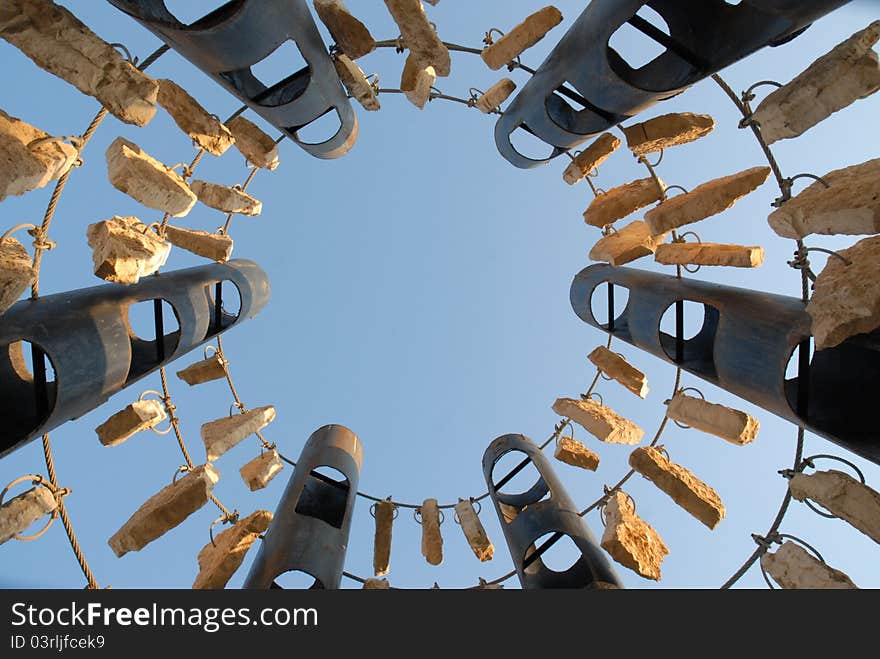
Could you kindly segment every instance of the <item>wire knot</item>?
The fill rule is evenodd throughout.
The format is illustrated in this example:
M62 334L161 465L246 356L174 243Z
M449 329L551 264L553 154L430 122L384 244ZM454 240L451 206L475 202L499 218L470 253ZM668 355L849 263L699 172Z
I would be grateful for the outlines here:
M28 234L34 238L34 240L32 244L35 249L43 251L50 251L56 247L57 247L57 242L48 239L43 231L41 227L35 227L28 230Z

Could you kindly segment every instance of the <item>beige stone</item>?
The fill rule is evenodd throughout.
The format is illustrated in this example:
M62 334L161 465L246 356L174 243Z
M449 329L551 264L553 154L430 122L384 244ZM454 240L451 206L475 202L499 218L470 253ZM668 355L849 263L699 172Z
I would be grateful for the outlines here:
M234 243L230 236L223 234L212 233L200 230L188 229L166 225L165 230L165 239L174 246L184 249L194 254L219 262L225 262L231 257Z
M47 487L37 486L26 491L4 502L0 508L0 545L27 530L29 526L42 517L55 511L58 505L57 499Z
M237 116L226 124L235 139L235 146L254 167L272 170L276 169L280 165L278 147L273 139L255 124L242 116Z
M716 125L714 119L708 115L689 113L675 113L660 116L622 129L626 138L628 147L636 156L642 156L663 150L668 148L693 142L711 133Z
M504 585L500 583L490 583L481 577L480 576L478 584L475 588L474 586L473 589L478 590L504 590Z
M191 189L202 203L214 209L227 213L233 213L254 216L260 215L262 210L262 203L241 189L236 187L222 185L199 180L193 180L190 185Z
M799 546L790 541L785 541L775 553L765 553L761 558L761 565L768 574L784 589L858 589L846 574L823 563Z
M239 471L243 480L248 486L250 491L255 491L265 488L268 484L276 475L282 471L284 466L279 454L274 448L263 452L258 456L244 465Z
M314 0L314 6L319 18L327 28L339 49L348 57L355 60L373 51L376 46L375 40L365 25L351 14L342 0Z
M815 282L813 297L806 308L812 319L812 329L816 349L820 350L838 345L851 336L872 331L880 326L880 282L877 277L877 265L880 260L880 236L863 239L850 248L838 252L850 265L836 257L829 257L825 267Z
M0 5L0 36L18 48L40 67L73 85L81 92L95 98L121 121L140 126L145 125L155 116L158 85L121 56L115 48L102 40L68 10L48 0L5 0Z
M102 446L114 446L119 445L139 432L154 428L167 418L166 410L162 402L152 399L145 399L129 405L121 411L114 414L95 429Z
M645 213L645 219L653 234L658 234L711 217L733 206L737 201L762 185L771 173L770 167L755 167L735 174L710 181L685 194L673 197Z
M33 267L33 261L24 247L18 240L10 236L0 241L0 315L10 308L31 285L35 278L36 272Z
M422 536L421 550L428 563L432 565L438 565L442 562L443 556L442 551L443 541L440 530L440 512L437 499L426 499L423 504L419 509L421 518Z
M451 65L451 58L447 48L440 39L428 20L423 6L420 0L385 0L385 4L399 28L405 44L409 50L416 66L420 69L431 67L437 76L444 77L450 75Z
M620 139L609 133L604 133L586 148L576 155L572 161L563 172L563 178L566 183L573 185L590 174L596 168L604 162L620 147L621 143Z
M390 589L390 584L387 579L369 578L365 580L362 590L363 589L367 590L372 589Z
M137 283L141 278L152 274L165 264L172 246L160 238L136 217L115 217L89 225L87 229L88 244L93 250L93 269L96 276L106 281L128 285Z
M605 506L605 516L606 526L600 544L616 562L634 571L641 576L652 580L661 581L661 565L669 550L656 530L638 516L631 498L622 491L616 491Z
M191 386L197 385L224 378L226 377L226 372L224 359L220 355L215 353L209 357L194 363L181 370L176 372L177 377Z
M633 469L652 482L662 491L668 495L680 506L711 529L715 528L725 516L726 510L716 491L703 482L687 469L671 461L655 447L637 448L630 454L629 463Z
M351 58L341 53L334 58L334 64L340 79L351 97L355 98L367 111L378 111L381 106L375 89L359 66Z
M389 501L384 501L375 503L375 528L373 562L374 575L378 577L389 573L390 567L390 555L392 540L393 521L397 507Z
M603 237L594 245L589 254L590 260L607 262L613 266L620 266L651 254L666 240L668 233L661 234L657 236L652 235L646 223L638 220L632 222L625 227L608 235Z
M861 164L833 171L822 177L829 187L818 181L806 188L798 195L786 202L769 216L768 221L772 229L780 236L793 239L803 238L811 234L830 235L855 235L880 233L880 159L874 159Z
M766 97L754 112L754 119L760 124L763 137L768 144L785 139L799 136L831 115L858 100L868 96L880 89L880 65L877 54L871 48L880 38L880 21L875 21L865 29L858 32L815 61L802 73L786 85Z
M508 78L503 78L493 85L483 94L476 100L476 107L482 112L486 114L490 113L500 106L503 102L507 100L515 90L516 86L515 82Z
M209 500L209 496L221 474L209 463L195 468L165 487L145 502L119 530L109 539L108 544L117 556L121 557L130 551L138 551L184 521L187 517L201 508Z
M616 381L628 390L643 399L647 397L649 390L646 375L628 363L626 359L603 346L599 346L590 353L587 358L604 374Z
M650 178L637 180L631 183L616 187L594 198L590 205L583 215L584 219L587 224L601 228L620 220L645 207L662 199L662 191L656 182Z
M423 109L425 105L429 100L436 77L435 71L432 67L420 68L414 57L411 55L407 57L403 71L400 86L401 90L404 91L406 98L420 109Z
M223 589L242 563L247 553L253 544L269 527L274 515L267 510L258 510L237 522L214 538L214 542L206 544L198 554L199 572L193 584L192 589Z
M563 17L560 11L552 6L547 6L530 15L522 22L509 31L495 43L485 48L481 54L482 59L490 69L497 70L505 66L526 50L541 41L547 33L562 22Z
M655 261L662 264L675 265L726 266L731 267L754 268L759 267L763 264L765 256L764 248L757 246L744 246L703 242L705 243L671 243L659 245L655 253Z
M816 472L812 474L796 473L789 483L789 489L794 499L801 501L809 499L820 505L839 518L844 520L876 542L880 544L880 493L843 472L832 470Z
M494 547L487 534L473 505L470 500L460 500L454 508L463 532L468 543L477 558L482 562L492 560L494 553Z
M579 424L598 439L605 442L632 445L637 444L643 439L644 431L634 423L620 416L613 410L591 399L581 400L562 398L555 401L552 410L561 416L567 417Z
M595 472L598 468L600 461L600 457L595 453L589 449L582 443L569 436L560 436L554 452L554 457L565 464Z
M666 417L739 446L747 445L754 441L761 425L758 420L744 412L722 405L708 402L698 397L691 396L677 392L667 406Z
M275 419L275 408L271 406L264 406L243 413L225 417L201 425L200 433L206 449L208 463L214 461L249 436L265 427Z
M222 122L208 112L187 92L171 80L167 79L158 80L159 87L158 100L159 105L164 108L182 131L188 135L199 147L216 156L222 155L233 145L235 140L230 132Z

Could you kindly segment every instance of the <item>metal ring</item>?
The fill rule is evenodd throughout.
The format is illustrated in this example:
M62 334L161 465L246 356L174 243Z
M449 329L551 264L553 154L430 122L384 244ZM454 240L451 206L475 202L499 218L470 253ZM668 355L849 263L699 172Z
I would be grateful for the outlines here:
M659 152L659 156L656 163L650 163L647 158L647 153L646 155L638 156L639 161L644 164L652 168L655 168L659 166L663 160L665 150L661 148Z
M180 475L180 474L192 471L188 465L181 465L176 471L171 482L175 483Z
M109 44L110 46L122 51L126 58L128 62L134 64L136 61L136 59L132 57L132 55L128 48L124 44L116 42L114 42Z
M687 272L691 274L696 274L701 270L702 266L700 265L693 265L685 264L681 267Z
M605 372L600 369L600 376L603 380L607 381L611 381L614 379L610 377L605 373Z
M37 225L29 223L22 223L14 226L8 230L0 236L0 242L6 240L13 233L19 230L24 229L33 229L38 230L39 228Z
M146 390L140 394L138 398L138 402L142 402L146 396L151 395L155 395L159 400L159 401L164 403L164 399L163 395L159 392L155 390Z
M209 535L212 546L217 546L214 539L213 530L217 523L225 522L227 519L227 515L222 515L213 521L212 522L209 528Z
M840 457L828 454L817 454L806 458L802 460L796 471L802 472L804 468L808 466L814 468L813 460L818 459L828 459L840 462L852 468L856 473L861 483L865 486L866 480L862 471L853 463ZM815 513L827 519L841 519L836 515L832 514L819 509L810 499L806 498L802 502Z
M218 353L218 350L216 346L212 344L205 346L203 353L205 359L209 359L213 355ZM209 354L208 351L213 349L213 353Z
M671 456L670 458L669 454L664 445L657 445L653 447L656 449L654 450L656 450L666 457L667 460L671 461Z
M705 396L699 389L695 387L690 386L688 387L681 388L675 392L678 393L684 393L690 391L694 392L704 401L706 400Z
M597 392L592 392L586 397L592 399L597 399L600 404L604 406L604 400L601 394Z
M421 515L421 507L416 507L413 511L413 517L416 522L421 526L422 522L419 518Z
M11 481L0 493L0 505L2 505L5 496L11 488L20 483L25 481L30 480L35 487L42 486L50 491L56 499L60 496L66 495L70 491L65 489L55 487L51 482L46 480L42 476L33 474L28 474ZM27 535L15 534L13 538L23 542L35 540L45 534L58 516L57 508L51 512L48 520L42 528L33 534Z
M749 102L755 98L753 91L759 87L764 86L773 86L777 88L783 87L782 83L770 80L763 80L754 84L741 94L744 102Z
M685 194L689 194L689 191L687 189L680 185L674 185L670 186L667 186L665 189L667 193L670 190L679 190L683 192Z
M813 553L819 561L826 565L827 563L819 552L811 545L805 541L793 535L781 533L776 533L776 539L789 539L801 545Z

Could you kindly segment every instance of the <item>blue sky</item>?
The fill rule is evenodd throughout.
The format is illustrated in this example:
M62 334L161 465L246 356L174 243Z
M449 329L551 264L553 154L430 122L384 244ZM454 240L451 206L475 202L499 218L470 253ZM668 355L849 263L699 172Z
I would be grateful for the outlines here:
M434 101L420 112L399 95L385 95L379 113L360 111L360 140L348 156L336 161L315 161L289 141L281 145L281 167L257 175L249 190L264 203L263 216L233 220L234 256L257 260L270 276L273 298L261 315L226 335L224 342L237 388L248 407L274 404L279 415L265 435L293 460L312 431L327 423L342 423L357 432L364 446L361 490L414 503L432 496L446 503L485 492L480 459L491 439L515 431L542 443L558 419L549 407L556 398L584 392L595 372L585 356L606 338L577 319L568 302L569 286L600 232L583 224L581 214L593 196L585 183L570 187L561 180L567 158L533 171L514 170L494 150L492 118L457 104ZM106 541L147 498L169 482L182 460L173 437L144 433L113 449L100 446L93 428L148 389L159 388L158 374L52 433L60 482L74 491L66 501L83 548L102 586L189 588L197 572L196 557L218 512L209 505L141 552L116 559ZM700 387L709 399L748 411L763 424L757 442L742 449L693 430L668 429L663 441L673 457L719 491L728 516L711 532L639 476L625 488L670 548L660 585L618 568L627 588L718 587L755 548L749 534L766 532L787 486L776 470L792 466L796 427L685 374L683 384ZM108 185L103 152L121 134L169 165L193 159L191 142L161 109L149 126L138 130L109 117L90 143L59 207L50 235L60 245L44 259L41 289L46 294L96 285L85 235L87 224L116 215L136 215L148 223L161 218ZM765 162L751 134L737 129L738 112L715 84L708 80L643 116L682 111L712 114L719 125L709 138L668 151L658 171L664 181L688 187ZM774 235L765 220L777 191L772 180L736 207L696 227L703 240L764 246L768 258L759 270L703 269L698 278L798 297L800 276L786 265L795 245ZM429 567L419 553L419 527L405 509L395 523L390 580L399 587L462 587L509 572L512 566L494 512L486 505L481 517L497 549L493 562L479 564L450 518L443 526L445 562ZM0 41L4 110L56 135L80 134L98 109L97 102L44 72L8 44ZM826 172L877 157L877 99L859 101L803 136L773 146L785 174ZM877 2L855 0L782 49L763 51L722 73L736 91L768 77L786 83L819 55L878 17ZM804 538L861 587L879 587L876 544L842 521L824 519L794 502L781 530ZM33 543L9 542L0 549L0 586L79 588L84 583L59 523ZM444 40L476 47L491 26L507 30L538 6L522 0L499 3L442 3L427 10ZM673 387L675 368L627 345L614 345L650 378L651 394L644 402L610 381L598 385L607 403L654 435ZM263 491L249 493L236 471L259 451L257 440L246 441L216 462L223 477L214 491L225 504L246 514L258 508L273 510L293 469L288 467ZM198 426L226 414L232 397L222 380L191 389L171 375L172 392L191 453L204 459ZM596 475L554 462L572 498L585 507L627 471L628 447L601 444L579 429L576 436L602 456ZM158 39L105 2L63 2L106 40L122 42L142 59L159 45ZM177 55L170 52L148 71L153 77L171 77L222 118L241 104ZM487 88L500 77L474 56L453 53L453 75L436 83L444 93L466 97L469 87ZM368 577L372 563L373 521L361 500L352 529L345 570ZM40 220L52 187L5 201L0 208L0 227ZM243 158L233 149L220 159L205 155L195 177L232 185L248 176ZM606 189L645 176L645 170L623 149L603 165L597 182ZM46 473L38 441L0 461L1 483L31 472ZM351 0L348 4L379 40L398 36L383 3ZM382 87L397 87L404 57L387 48L358 61L367 73L379 72ZM566 21L522 59L536 67L582 8L583 2L557 1ZM805 454L832 452L854 460L877 488L880 469L808 434ZM199 205L178 225L214 231L223 217ZM176 249L164 270L199 264L201 259ZM809 244L834 249L852 245L857 237L810 239ZM764 588L759 570L753 567L739 585ZM177 1L169 7L208 7L219 3ZM595 512L585 519L597 536L603 530ZM241 585L252 555L229 584ZM194 352L168 370L173 371L201 357ZM633 266L663 271L648 259ZM516 71L510 75L521 87L527 76ZM819 269L824 256L810 256Z

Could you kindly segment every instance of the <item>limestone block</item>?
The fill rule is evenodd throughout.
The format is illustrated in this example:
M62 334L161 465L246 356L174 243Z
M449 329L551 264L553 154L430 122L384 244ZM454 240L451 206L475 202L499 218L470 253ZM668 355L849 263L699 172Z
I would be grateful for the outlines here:
M109 539L108 544L117 556L121 557L130 551L138 551L184 521L189 515L198 510L209 500L209 496L221 474L209 463L197 467L164 488L145 502L119 530Z
M114 47L103 41L69 11L49 0L5 0L0 6L0 37L17 47L40 67L73 85L81 92L95 98L121 121L140 126L145 125L155 116L158 84L124 59Z
M583 400L561 398L556 400L552 408L559 416L567 417L579 424L601 441L612 443L633 445L639 443L643 439L644 431L634 423L622 417L611 409L591 399Z
M234 213L252 216L260 216L262 209L262 203L239 188L197 180L193 180L190 185L191 189L203 204L226 213Z
M689 396L679 392L674 395L667 408L666 414L668 418L696 429L713 435L739 446L744 446L754 441L759 430L760 424L758 420L744 412L722 405L708 402L698 397Z
M376 111L380 109L380 104L375 90L360 67L350 58L342 53L334 58L334 64L340 79L351 97L355 98L367 111Z
M880 21L875 21L865 29L858 32L812 63L807 69L786 85L766 97L754 112L754 119L760 124L763 137L768 144L785 139L799 136L834 113L880 89L880 65L877 54L871 48L880 38Z
M430 97L433 85L436 79L435 71L432 67L420 68L417 62L413 56L409 55L406 60L402 75L400 86L401 90L405 92L406 98L420 109L423 109Z
M0 315L15 303L18 299L31 285L36 275L31 258L22 244L16 239L10 236L0 241Z
M622 129L627 141L628 148L637 156L642 156L663 150L674 146L686 144L697 140L711 133L716 125L714 119L708 115L689 113L675 113L663 115Z
M673 197L646 213L645 218L652 233L656 235L715 215L731 207L740 199L756 189L765 182L771 171L769 167L756 167L735 174L710 181L685 194Z
M687 469L671 461L656 448L649 447L635 449L629 459L630 466L668 495L680 506L711 529L715 528L725 516L726 510L716 491L703 482Z
M166 410L162 402L152 399L145 399L134 403L114 414L95 429L102 446L114 446L119 445L139 432L154 428L167 418Z
M284 467L282 460L276 450L272 449L264 452L244 465L240 470L240 474L243 480L248 486L250 491L254 491L265 488L268 484Z
M200 434L205 445L208 463L214 461L249 436L267 426L275 417L275 408L271 406L264 406L243 413L225 417L201 425Z
M494 553L494 547L487 534L473 505L470 500L461 500L456 504L454 509L466 539L476 557L482 562L492 560Z
M385 0L385 4L399 28L406 46L410 50L410 54L418 68L422 69L432 67L436 75L443 77L450 75L451 65L451 59L448 49L442 42L428 20L423 6L420 0Z
M759 246L746 246L712 243L671 243L659 245L655 253L655 261L662 264L673 265L721 266L751 268L760 267L763 263L765 255L764 249Z
M0 544L7 542L15 536L24 532L27 528L41 517L56 510L58 503L54 495L47 487L37 486L4 502L0 508Z
M483 94L478 99L475 106L483 113L488 114L500 106L505 101L509 98L516 88L516 84L510 78L503 78L492 86Z
M649 389L646 375L628 363L626 359L608 349L604 346L599 346L590 353L587 358L591 362L608 377L612 378L631 392L643 399L647 396Z
M198 230L188 229L166 225L165 230L165 237L168 242L192 253L219 262L225 262L230 258L233 250L233 240L230 236Z
M223 589L242 563L248 551L261 534L269 528L274 514L265 510L258 510L237 522L214 538L214 542L206 544L198 554L199 572L193 584L192 589Z
M199 361L181 370L176 372L177 377L192 386L216 380L225 378L226 372L223 358L218 354L215 353L209 357Z
M375 504L374 514L376 523L375 528L373 561L374 575L378 577L387 574L390 569L390 553L391 549L393 520L396 512L396 506L389 501L382 501Z
M549 31L562 22L563 17L560 11L552 6L547 6L529 16L522 22L508 32L496 42L482 50L481 57L490 69L497 70L505 66L526 50L539 42Z
M652 580L661 581L661 564L669 550L656 530L639 517L635 512L635 507L630 497L621 491L616 491L605 507L606 526L600 544L616 562L634 571L641 576Z
M603 261L615 266L620 266L648 255L654 254L658 246L666 240L668 233L664 233L657 236L652 235L646 223L638 220L632 222L625 227L602 238L594 245L589 254L589 258L596 261Z
M583 215L584 219L587 224L601 228L623 218L653 203L660 201L662 197L662 192L656 182L650 178L638 180L612 189L603 194L597 195Z
M604 133L588 147L579 153L563 172L563 178L566 183L573 185L588 175L601 164L621 146L621 140L609 133Z
M849 261L850 265L835 257L829 257L825 267L816 279L813 296L806 309L812 318L812 330L815 340L815 348L819 350L838 345L853 335L872 331L880 326L880 282L877 277L877 264L880 260L880 236L863 239L850 248L839 251L840 255Z
M440 511L438 505L437 499L426 499L419 510L421 516L422 538L421 546L422 554L430 565L439 565L443 560L442 549L443 541L440 530Z
M472 589L479 590L504 590L504 585L500 583L490 583L480 577L478 585Z
M226 124L235 139L235 145L248 161L256 167L271 170L275 169L280 165L278 146L272 138L252 122L239 115Z
M600 457L580 442L571 437L565 436L561 436L558 441L554 453L554 457L565 464L595 472L598 468L600 461Z
M94 272L96 276L106 281L128 285L137 283L140 278L152 274L165 264L172 246L160 238L136 217L115 217L89 225L87 231L88 244L92 249Z
M798 473L789 481L789 488L793 498L799 501L810 499L841 519L847 522L876 542L880 544L880 493L842 472L834 470L816 472L812 474Z
M42 187L66 173L78 158L78 151L73 146L62 141L50 141L51 136L19 119L0 110L0 178L0 201L11 195L21 195L28 191Z
M346 56L353 60L361 57L373 51L376 46L375 40L365 25L351 14L342 0L314 0L314 6L319 18L327 28L336 44Z
M823 563L813 556L800 546L790 541L785 541L775 553L765 553L761 558L761 564L765 571L784 589L858 589L846 574Z
M159 80L158 102L168 113L181 130L188 135L199 146L215 156L223 155L234 143L234 139L228 129L215 117L209 113L187 92L171 80L167 79Z
M880 159L874 159L861 164L833 171L822 177L829 187L818 181L808 187L771 214L768 219L771 228L780 236L794 239L803 238L811 234L832 235L855 235L880 233Z
M367 590L370 589L390 589L390 585L388 579L369 578L365 580L362 590L363 589Z

